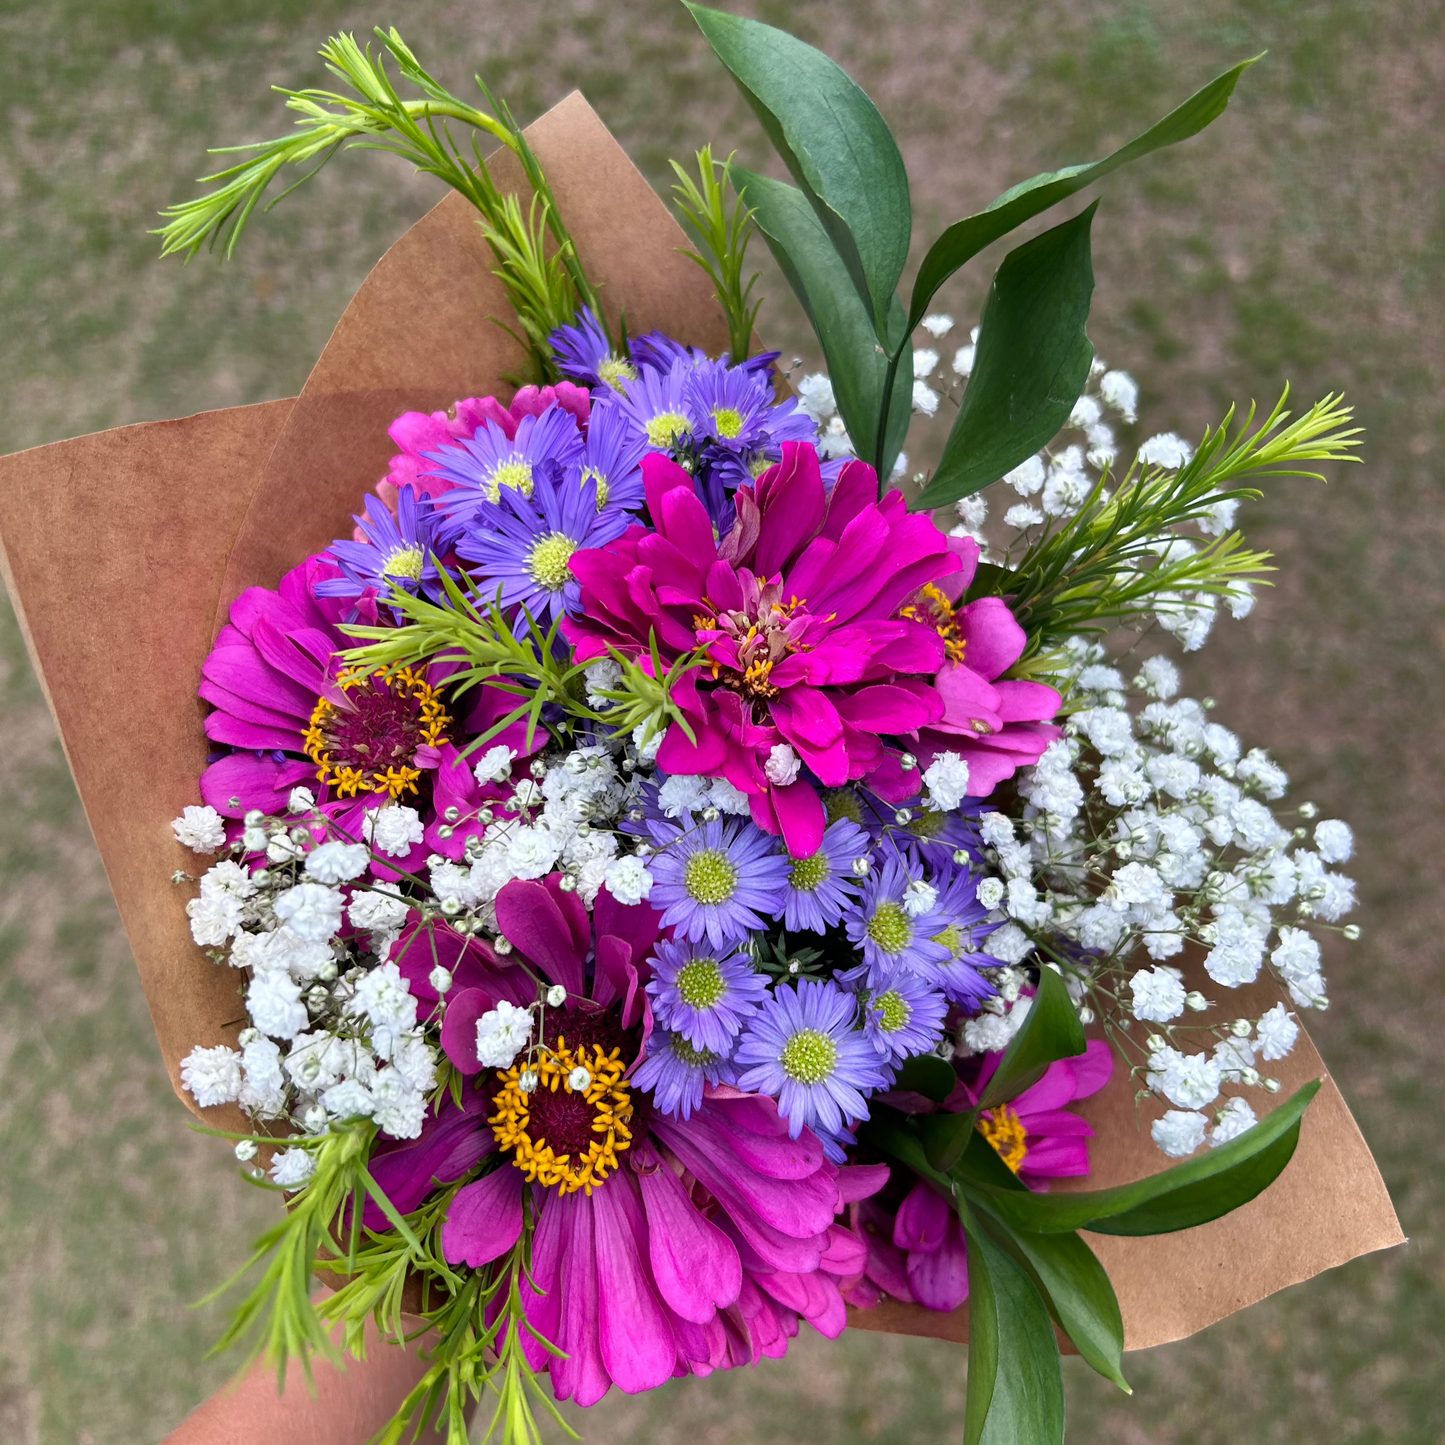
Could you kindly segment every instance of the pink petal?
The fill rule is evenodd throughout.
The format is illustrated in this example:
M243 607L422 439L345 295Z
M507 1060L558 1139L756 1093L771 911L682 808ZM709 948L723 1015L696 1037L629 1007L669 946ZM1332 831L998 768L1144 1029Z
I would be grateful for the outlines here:
M705 1325L721 1309L733 1305L741 1289L742 1272L737 1250L730 1239L698 1211L677 1175L664 1163L655 1160L655 1167L637 1173L647 1217L650 1261L658 1289L667 1305L686 1320Z
M969 666L990 680L998 677L1019 659L1027 642L1026 634L1003 599L998 597L984 597L966 605L957 614L958 629L965 643L965 660Z
M487 992L477 988L468 988L452 994L447 1003L441 1030L441 1045L448 1058L461 1073L471 1076L481 1072L483 1067L478 1059L476 1026L479 1019L495 1007L495 1002Z
M520 1173L508 1163L460 1190L450 1204L442 1229L443 1255L449 1263L479 1267L506 1254L520 1237L523 1221Z
M575 951L570 929L561 911L545 887L541 883L514 879L502 888L495 901L498 926L505 937L541 968L552 981L565 987L570 995L582 995L585 987L584 964Z
M930 1252L938 1250L944 1242L953 1213L947 1201L923 1180L918 1180L898 1210L893 1232L893 1242L899 1247L911 1252Z
M966 1249L961 1230L956 1220L950 1220L948 1235L942 1247L928 1253L910 1253L908 1259L908 1277L915 1300L926 1308L948 1312L959 1307L967 1297L969 1288Z
M677 1346L665 1309L658 1299L638 1251L638 1236L633 1217L642 1215L626 1171L592 1194L599 1313L598 1332L602 1362L613 1380L623 1392L636 1393L654 1388L671 1378L676 1364Z

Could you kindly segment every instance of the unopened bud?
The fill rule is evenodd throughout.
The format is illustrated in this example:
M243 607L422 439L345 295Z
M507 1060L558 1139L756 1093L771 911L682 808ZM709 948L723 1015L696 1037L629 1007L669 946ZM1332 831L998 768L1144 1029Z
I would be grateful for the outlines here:
M452 988L453 980L451 972L441 965L436 965L430 973L429 982L434 991L440 995L444 995Z
M1239 1018L1230 1023L1230 1032L1237 1038L1247 1038L1252 1031L1252 1025L1249 1019Z
M513 945L505 936L498 935L494 942L494 949L497 954L504 956L511 954L513 951Z
M1361 935L1361 931L1359 925L1355 924L1349 924L1342 929L1342 933L1345 939L1352 941L1357 941Z
M870 860L867 856L861 856L854 859L852 863L852 871L854 875L860 878L867 876L870 870L871 865Z
M1266 1092L1273 1094L1278 1092L1281 1087L1280 1081L1276 1078L1270 1077L1262 1080L1262 1086Z
M256 1158L258 1151L258 1145L254 1139L242 1139L236 1143L234 1152L237 1160L243 1163L247 1163Z
M592 1074L584 1067L579 1065L571 1070L567 1078L567 1083L574 1093L583 1093L590 1087L592 1080Z
M567 998L567 991L564 986L557 984L550 987L546 994L546 1003L548 1007L555 1009L563 1006Z
M918 766L918 760L913 754L905 752L901 754L898 760L900 769L905 772L910 772L916 770Z
M912 821L913 816L911 810L904 808L899 808L895 814L895 822L900 826L905 826Z
M539 1076L534 1070L526 1070L519 1076L518 1085L520 1091L524 1094L530 1094L536 1091L539 1083Z
M1195 1012L1201 1012L1207 1010L1210 1006L1207 998L1200 991L1190 991L1185 998L1185 1004L1188 1009Z
M558 885L560 890L564 892L574 892L578 885L576 877L571 874L564 873L559 880Z

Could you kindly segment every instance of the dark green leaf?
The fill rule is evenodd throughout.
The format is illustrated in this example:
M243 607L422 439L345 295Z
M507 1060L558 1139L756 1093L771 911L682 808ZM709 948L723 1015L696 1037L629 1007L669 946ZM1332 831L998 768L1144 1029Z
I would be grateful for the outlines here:
M1001 1189L1027 1192L1027 1188L1009 1168L997 1151L977 1129L966 1142L964 1150L948 1171L950 1177L967 1187L975 1186L987 1189Z
M733 179L755 211L755 221L813 325L820 342L842 419L859 457L870 459L877 453L877 431L888 361L878 346L868 314L822 226L800 190L785 183L734 166ZM910 418L913 377L911 348L905 347L893 388L882 471L884 480L898 453ZM894 297L891 316L900 338L904 321L901 303Z
M918 1093L938 1103L945 1103L959 1080L953 1066L936 1055L928 1054L910 1057L903 1064L892 1086L895 1090L906 1090Z
M881 340L888 341L890 307L907 258L911 233L911 206L905 165L885 121L864 91L828 56L781 30L753 20L689 3L688 7L716 53L734 77L837 250Z
M961 1211L967 1239L970 1292L970 1336L968 1386L965 1407L964 1445L1063 1445L1064 1403L1060 1354L1049 1312L1029 1275L980 1228L965 1206Z
M1127 1393L1132 1393L1122 1374L1123 1324L1118 1302L1107 1273L1088 1245L1076 1233L1034 1234L997 1224L1001 1244L1027 1265L1046 1298L1052 1314L1087 1363Z
M1215 1219L1255 1197L1282 1171L1294 1151L1303 1112L1320 1087L1319 1080L1307 1084L1248 1131L1228 1143L1144 1179L1110 1189L1075 1193L1023 1194L974 1184L990 1211L1015 1228L1050 1234L1090 1228L1093 1232L1138 1234L1170 1232ZM1177 1209L1166 1201L1166 1196L1181 1194Z
M945 1190L952 1188L949 1179L932 1168L927 1159L922 1141L912 1127L909 1117L886 1105L874 1104L867 1119L860 1124L858 1134L860 1141L906 1165L921 1177L931 1178Z
M1040 449L1060 431L1085 385L1094 352L1085 332L1093 286L1089 232L1096 204L1010 253L996 273L984 310L974 366L959 412L932 481L913 506L926 510L951 503L992 483Z
M909 322L909 335L918 326L942 283L981 250L1036 215L1120 167L1151 152L1192 137L1224 112L1241 72L1261 57L1252 57L1219 76L1144 133L1099 162L1074 166L1036 176L1002 194L985 211L968 217L949 227L930 248L921 266L913 288Z
M980 1102L980 1109L988 1109L1016 1097L1040 1078L1050 1064L1062 1058L1076 1056L1085 1052L1087 1043L1077 1011L1061 976L1052 969L1045 967L1041 969L1034 999L1023 1024L1007 1049Z

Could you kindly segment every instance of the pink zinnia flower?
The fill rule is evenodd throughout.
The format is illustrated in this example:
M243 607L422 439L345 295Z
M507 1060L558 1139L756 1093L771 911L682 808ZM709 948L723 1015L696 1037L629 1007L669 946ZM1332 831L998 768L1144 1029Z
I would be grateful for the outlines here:
M883 1187L887 1168L841 1168L829 1161L811 1130L792 1140L772 1100L716 1089L686 1123L662 1116L627 1080L645 1029L645 981L661 918L646 905L623 906L601 893L592 916L556 876L543 883L513 881L496 898L498 925L517 948L501 959L486 944L438 931L437 941L454 971L442 1041L453 1059L463 1059L482 1003L504 997L531 1003L538 978L567 988L564 1007L545 1010L541 1048L466 1088L461 1108L446 1102L416 1142L377 1155L373 1168L382 1187L414 1209L434 1187L463 1177L489 1156L505 1155L499 1166L458 1190L443 1226L442 1247L449 1262L478 1268L507 1255L522 1233L524 1191L530 1190L537 1221L523 1300L530 1324L567 1355L555 1358L528 1335L522 1340L533 1369L550 1371L556 1396L590 1406L615 1385L628 1393L650 1389L681 1373L702 1374L783 1354L802 1318L832 1337L846 1326L843 1292L858 1286L867 1258L862 1239L838 1220L839 1211ZM430 947L419 939L408 977L431 965ZM557 1079L519 1091L525 1069ZM571 1072L581 1065L590 1076L587 1087L573 1088Z
M908 514L900 492L876 501L876 476L861 462L845 466L831 492L825 491L815 448L785 442L783 461L736 495L737 523L720 543L690 474L659 453L643 458L644 483L653 530L637 527L604 548L575 552L570 563L582 586L582 614L562 624L580 662L606 656L608 647L645 658L654 636L664 664L700 649L708 664L685 675L674 693L696 735L695 743L675 724L665 738L657 762L667 773L722 776L749 795L754 819L800 857L818 851L826 820L815 788L796 776L799 758L826 788L897 773L899 751L883 741L944 720L945 704L930 679L945 661L944 642L933 625L899 614L919 589L959 571L959 561L928 517Z
M964 1236L954 1209L931 1185L919 1179L894 1212L871 1200L860 1211L869 1250L864 1282L848 1296L851 1303L867 1308L885 1294L935 1310L955 1310L968 1296L967 1254ZM1011 1101L981 1115L979 1129L1021 1181L1036 1190L1047 1190L1051 1179L1089 1174L1088 1139L1095 1133L1087 1121L1065 1107L1102 1090L1112 1073L1113 1055L1105 1041L1092 1040L1083 1056L1055 1061L1040 1081ZM972 1086L961 1082L945 1108L957 1113L973 1108L1003 1058L1002 1052L988 1055Z
M1059 693L1050 686L1026 680L1005 680L1001 677L1022 655L1028 638L1003 597L989 596L958 606L973 581L979 558L978 544L971 538L947 539L961 566L938 587L926 587L907 614L932 622L945 642L946 658L933 681L944 704L943 715L920 731L917 753L925 768L939 752L952 751L969 764L969 796L984 797L1020 767L1032 765L1063 730L1048 723L1062 705Z

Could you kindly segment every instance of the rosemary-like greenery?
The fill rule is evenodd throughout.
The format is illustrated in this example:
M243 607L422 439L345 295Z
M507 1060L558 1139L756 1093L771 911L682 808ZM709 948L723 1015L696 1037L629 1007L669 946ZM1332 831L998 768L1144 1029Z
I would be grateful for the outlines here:
M194 255L206 247L231 256L248 221L275 178L289 166L311 167L269 204L274 205L317 173L341 149L374 149L400 155L461 193L479 212L498 275L508 292L539 380L555 380L555 367L546 339L551 329L572 320L581 304L603 316L597 293L581 264L539 162L505 102L499 104L479 76L475 80L489 109L473 107L451 93L424 69L396 30L376 31L381 47L375 56L347 33L332 37L320 51L329 71L352 93L313 89L291 91L276 87L299 118L292 133L274 140L214 149L210 154L245 157L200 179L216 189L163 210L162 254ZM499 190L486 169L481 142L485 134L515 153L534 194L529 208ZM420 99L402 100L385 67L388 54L404 79L423 93ZM469 144L464 146L451 134L452 123L470 128Z
M695 182L682 165L673 159L670 163L679 180L672 187L685 230L695 247L682 251L708 274L728 323L730 356L738 364L750 355L755 321L762 302L751 299L760 272L743 281L747 249L754 230L753 211L747 207L745 190L739 191L730 211L726 196L731 174L732 155L725 162L715 162L709 145L696 152L698 178Z
M1071 636L1102 633L1135 620L1162 600L1185 593L1224 595L1268 570L1268 552L1247 550L1239 533L1173 547L1165 545L1179 527L1200 521L1220 501L1258 499L1260 490L1243 484L1249 478L1297 476L1325 480L1307 465L1323 461L1354 461L1360 428L1349 427L1353 411L1330 394L1292 422L1286 407L1288 387L1268 417L1256 429L1254 405L1234 432L1233 407L1218 428L1208 429L1191 461L1174 472L1134 462L1111 494L1106 473L1077 514L1035 537L1015 569L982 566L973 594L1005 594L1030 637L1019 671L1046 669L1050 655Z
M425 664L443 653L459 658L463 665L449 679L457 694L483 682L518 696L518 706L467 745L466 753L483 747L513 722L526 718L529 745L548 705L559 707L574 718L624 731L640 730L643 744L676 722L690 740L695 736L673 694L681 677L703 663L697 654L687 654L665 667L654 636L648 655L640 662L612 649L611 657L621 671L616 685L595 693L609 702L604 710L588 704L584 675L588 664L564 663L558 656L559 617L544 634L524 606L521 610L523 629L513 628L498 600L484 601L474 588L466 591L442 569L442 583L450 607L395 589L388 602L407 624L394 628L348 624L341 631L369 643L342 654L347 664L367 671Z

